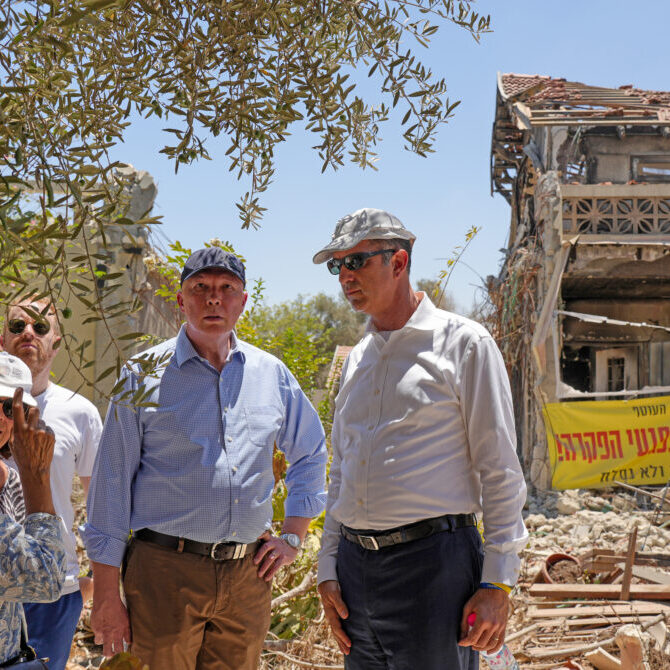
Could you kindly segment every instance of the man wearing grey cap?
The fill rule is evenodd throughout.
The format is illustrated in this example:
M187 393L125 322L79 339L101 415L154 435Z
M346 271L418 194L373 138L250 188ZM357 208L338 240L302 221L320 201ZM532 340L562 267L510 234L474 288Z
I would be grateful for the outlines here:
M155 373L146 376L138 359L132 360L122 369L123 389L110 405L92 477L85 540L94 571L94 600L91 623L106 656L122 651L126 646L151 668L247 670L256 669L270 618L270 581L277 570L295 559L312 517L324 510L326 454L323 431L317 415L288 369L277 359L236 338L234 327L246 304L245 269L238 257L212 246L193 253L184 265L177 300L186 322L178 335L142 355L158 364ZM286 477L287 494L283 532L279 537L272 537L273 449L275 443L290 463ZM121 399L126 391L135 394L143 382L145 389L143 406L131 407ZM119 576L121 565L127 610L119 594Z
M314 263L326 262L353 308L370 316L365 334L343 365L332 430L333 454L318 577L324 611L345 658L346 670L471 670L478 667L478 651L496 651L503 643L508 613L508 594L519 573L518 553L528 537L521 516L526 487L516 454L511 392L501 355L487 331L475 322L436 308L425 294L413 290L408 276L414 235L394 216L381 210L362 209L338 221L331 242L314 256ZM482 548L474 514L483 512L485 542Z

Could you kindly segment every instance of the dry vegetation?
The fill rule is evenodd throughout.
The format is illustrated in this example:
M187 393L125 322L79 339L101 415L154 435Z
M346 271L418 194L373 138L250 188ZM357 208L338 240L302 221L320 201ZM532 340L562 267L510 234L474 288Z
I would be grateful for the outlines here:
M558 552L581 556L596 548L625 553L630 530L637 524L638 530L637 550L665 556L657 569L670 575L670 504L662 510L652 499L614 491L601 492L575 492L538 494L530 498L525 514L531 540L524 552L520 582L511 597L512 609L507 636L508 644L524 670L558 669L589 670L595 667L585 658L588 650L565 654L561 649L602 645L616 658L621 654L613 638L626 623L644 625L654 617L640 616L629 621L621 616L592 625L575 627L565 617L556 619L550 627L545 627L533 612L547 604L530 595L530 588L548 555ZM274 609L273 626L268 638L259 670L301 670L305 668L344 668L343 663L317 601L312 575L316 548L315 537L299 565L281 575L275 586L275 595L288 591L288 585L304 593L280 603ZM670 666L670 602L668 608L660 618L661 624L650 628L651 633L643 633L646 647L646 670L668 670ZM93 644L93 635L88 625L89 611L87 607L76 636L68 670L98 669L102 661L101 648ZM573 570L558 570L553 573L560 581L572 583ZM599 581L603 577L584 573L576 581L581 584ZM294 630L301 631L291 640L281 638ZM632 583L645 583L644 579L633 577ZM579 605L566 601L562 607ZM582 600L581 605L588 606L591 601Z

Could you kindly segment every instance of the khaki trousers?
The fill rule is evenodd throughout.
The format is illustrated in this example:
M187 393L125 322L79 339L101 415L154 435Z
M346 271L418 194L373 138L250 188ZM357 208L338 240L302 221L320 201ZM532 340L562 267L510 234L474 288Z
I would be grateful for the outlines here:
M252 555L237 560L219 561L189 553L182 553L135 539L128 549L123 580L130 621L132 640L131 651L153 670L256 670L270 619L271 585L258 577Z

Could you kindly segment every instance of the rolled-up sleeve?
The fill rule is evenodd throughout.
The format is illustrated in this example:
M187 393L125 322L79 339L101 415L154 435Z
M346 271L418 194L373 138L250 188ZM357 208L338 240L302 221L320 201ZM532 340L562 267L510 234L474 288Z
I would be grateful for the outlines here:
M482 490L482 502L485 545L482 581L514 585L518 576L520 565L519 551L526 545L528 535L521 514L526 495L526 485L516 452L516 437L511 393L507 374L501 354L492 338L482 337L471 342L461 379L461 391L462 407L467 431L471 462L480 479Z
M23 526L5 515L0 516L0 601L15 602L51 602L58 599L65 579L66 569L66 557L62 529L63 524L60 518L44 513L35 513L27 516Z
M317 413L301 389L298 383L288 370L283 367L281 384L283 391L285 411L284 421L277 437L277 447L284 453L289 464L285 480L288 492L285 504L285 515L309 518L317 517L324 509L326 500L325 479L327 456L324 431Z
M141 432L138 412L127 403L113 400L109 407L93 469L92 478L87 503L88 521L84 527L83 536L89 558L95 562L120 567L125 553L129 536L133 480L140 464L141 452ZM125 381L120 396L129 391L131 395L136 389L134 374L125 367L120 377Z

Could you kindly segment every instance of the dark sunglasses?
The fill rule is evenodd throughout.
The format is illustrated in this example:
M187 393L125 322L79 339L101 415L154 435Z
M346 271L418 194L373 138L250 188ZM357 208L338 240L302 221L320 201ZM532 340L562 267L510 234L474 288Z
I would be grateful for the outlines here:
M21 334L29 324L24 319L10 319L8 323L8 330L14 334ZM50 331L51 327L47 321L37 321L31 324L34 332L40 336L44 336Z
M2 401L2 410L5 416L9 419L13 419L13 398L4 398ZM23 405L24 414L27 420L30 407L24 404Z
M368 258L385 253L395 253L397 249L383 249L371 252L362 252L349 254L341 259L330 259L327 263L327 267L331 274L335 275L339 275L342 265L350 271L356 271L365 265Z

